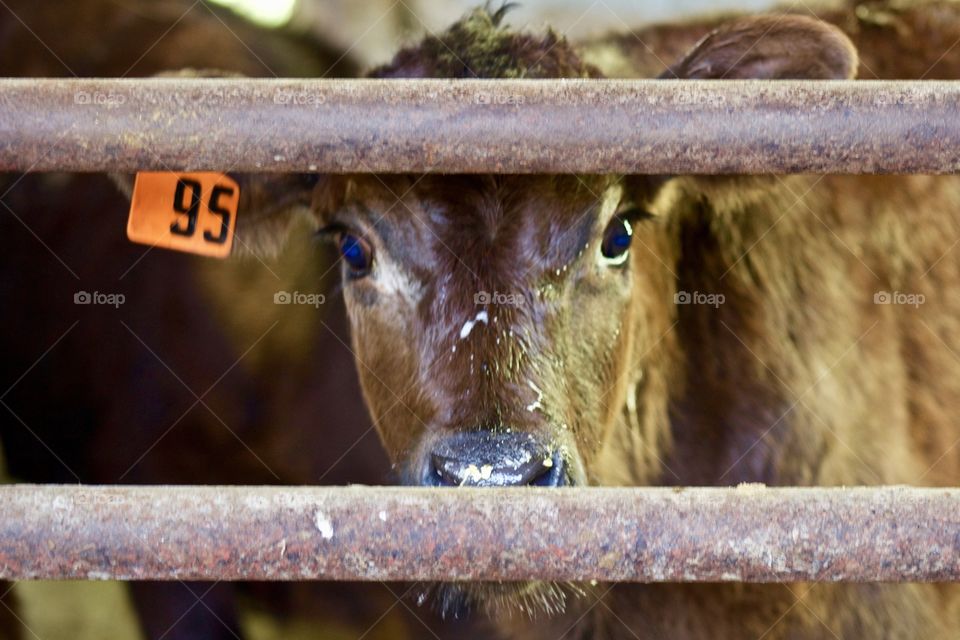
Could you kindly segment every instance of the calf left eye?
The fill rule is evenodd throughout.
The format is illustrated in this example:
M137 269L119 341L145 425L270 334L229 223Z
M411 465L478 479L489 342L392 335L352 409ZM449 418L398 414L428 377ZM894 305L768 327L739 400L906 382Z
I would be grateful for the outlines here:
M615 216L605 229L600 249L604 262L609 265L619 265L625 263L628 256L628 252L632 239L632 227L629 221L623 216Z
M341 233L338 244L341 255L353 277L361 277L369 273L373 260L373 250L369 243L364 239L358 236L348 233Z

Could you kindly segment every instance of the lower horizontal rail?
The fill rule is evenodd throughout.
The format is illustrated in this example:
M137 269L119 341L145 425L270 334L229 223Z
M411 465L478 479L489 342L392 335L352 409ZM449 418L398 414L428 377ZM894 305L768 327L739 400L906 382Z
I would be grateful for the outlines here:
M179 486L175 487L12 485L0 488L0 579L380 580L560 580L713 582L718 581L960 581L960 489L878 488L765 488L759 485L724 488L433 489L385 487L320 488Z

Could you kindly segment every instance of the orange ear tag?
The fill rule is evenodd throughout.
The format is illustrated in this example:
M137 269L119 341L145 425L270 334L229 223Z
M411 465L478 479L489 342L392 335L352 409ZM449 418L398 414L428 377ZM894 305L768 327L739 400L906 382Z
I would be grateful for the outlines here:
M240 192L237 182L225 174L210 172L180 173L165 172L141 172L136 175L127 227L127 237L133 242L206 256L224 258L230 254L233 243Z

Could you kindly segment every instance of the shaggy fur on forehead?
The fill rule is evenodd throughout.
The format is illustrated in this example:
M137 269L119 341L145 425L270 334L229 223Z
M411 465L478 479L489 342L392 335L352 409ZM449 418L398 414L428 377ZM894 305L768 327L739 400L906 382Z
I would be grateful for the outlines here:
M476 9L441 34L428 36L417 45L401 50L390 63L374 70L368 75L375 78L486 78L495 79L526 78L602 78L599 70L583 61L564 37L549 29L544 36L514 32L501 24L503 17L513 5L506 4L494 12L489 6Z

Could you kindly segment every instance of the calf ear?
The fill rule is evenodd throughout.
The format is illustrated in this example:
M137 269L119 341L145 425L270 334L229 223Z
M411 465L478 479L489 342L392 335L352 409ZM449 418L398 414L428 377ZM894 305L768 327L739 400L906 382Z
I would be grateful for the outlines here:
M837 27L813 18L799 15L770 15L745 18L728 23L707 35L684 58L661 75L660 79L853 79L857 74L858 58L856 48L847 36Z
M237 226L232 255L257 255L267 257L276 255L283 247L297 221L306 219L316 228L321 217L341 208L348 189L349 180L347 176L324 174L273 174L230 174L239 184L241 194L237 217Z
M240 196L232 255L257 255L267 257L276 255L283 247L297 221L307 219L316 224L313 205L318 196L318 192L324 192L332 186L329 176L314 174L292 174L273 173L269 174L229 174L239 184Z
M744 18L725 24L706 36L681 60L661 75L660 79L758 79L765 80L788 79L808 80L853 79L857 72L858 56L855 46L839 28L822 21L801 15L770 15ZM665 197L679 193L709 202L715 210L732 210L741 209L763 199L774 184L771 176L720 175L716 176L678 176L661 179L662 184L673 183L675 191L663 193Z
M330 206L329 200L336 199L336 191L342 187L342 181L318 174L278 173L259 173L255 174L229 173L239 186L240 196L232 255L251 255L272 256L279 252L298 219L311 216L315 204L320 203ZM211 69L183 69L157 74L162 77L238 77L238 74ZM134 178L133 174L110 174L111 179L129 199L132 193Z

